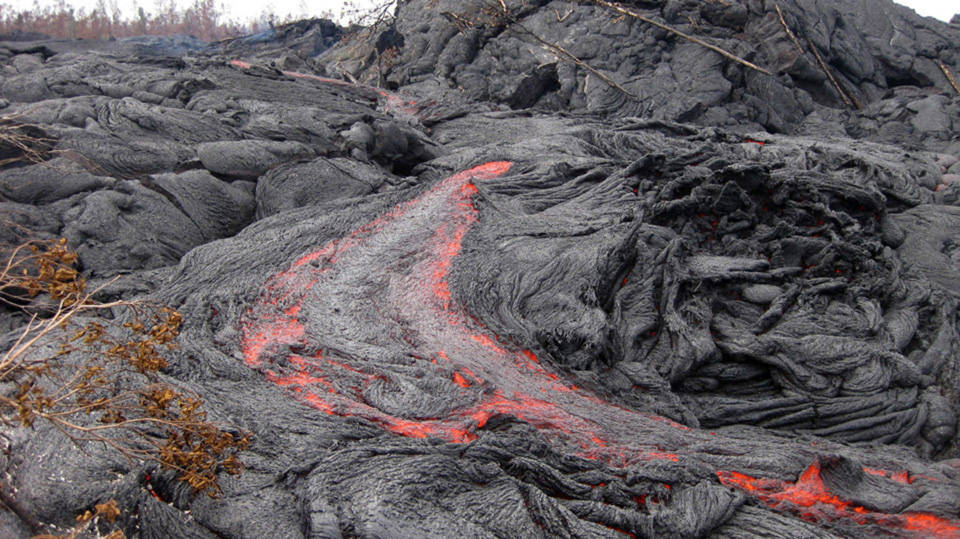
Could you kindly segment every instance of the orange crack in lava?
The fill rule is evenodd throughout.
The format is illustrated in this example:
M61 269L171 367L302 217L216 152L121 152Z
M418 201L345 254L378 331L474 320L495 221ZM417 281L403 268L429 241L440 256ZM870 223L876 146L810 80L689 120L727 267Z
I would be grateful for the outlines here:
M454 372L454 380L456 384L464 388L467 388L471 386L471 383L462 375L458 372Z
M753 477L739 472L723 470L717 472L718 478L724 485L738 488L751 494L773 508L792 512L809 521L848 519L862 525L878 525L889 529L898 528L903 530L919 532L928 537L960 537L960 523L930 514L909 512L898 514L878 513L844 500L831 493L823 482L819 460L812 463L800 476L796 482L792 482ZM887 475L883 470L864 469L868 473L875 475Z

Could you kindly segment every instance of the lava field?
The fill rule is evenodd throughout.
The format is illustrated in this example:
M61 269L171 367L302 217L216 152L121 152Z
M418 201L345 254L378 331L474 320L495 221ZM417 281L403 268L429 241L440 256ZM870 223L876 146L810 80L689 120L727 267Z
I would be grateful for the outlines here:
M569 1L402 0L387 23L348 39L328 21L302 21L255 36L206 45L188 37L105 41L0 41L0 117L33 125L48 143L47 161L0 166L0 215L4 247L31 237L66 238L103 299L149 299L182 312L183 332L162 378L202 396L212 421L254 433L243 475L222 477L222 499L199 496L172 474L98 449L79 451L56 428L8 429L3 478L38 521L65 528L92 505L114 498L125 510L117 525L130 537L960 537L960 317L960 25L925 19L887 0ZM30 536L31 530L11 512L0 512L0 536ZM8 347L27 318L7 308L0 317Z

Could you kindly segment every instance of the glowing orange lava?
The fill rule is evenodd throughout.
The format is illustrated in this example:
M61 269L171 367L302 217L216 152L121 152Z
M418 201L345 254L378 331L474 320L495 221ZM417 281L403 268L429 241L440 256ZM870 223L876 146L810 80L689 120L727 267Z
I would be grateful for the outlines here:
M537 429L545 439L580 456L622 467L654 461L683 464L696 455L690 447L702 443L717 444L718 434L693 429L666 418L650 415L613 403L587 389L565 382L565 376L535 354L491 333L457 301L448 279L471 228L481 218L473 200L481 193L476 183L505 175L513 164L498 160L450 176L412 200L402 203L347 235L299 257L286 269L270 278L242 321L242 343L246 364L296 398L331 416L357 417L404 437L441 439L453 443L467 443L479 438L498 416L518 418ZM748 476L734 471L717 472L721 483L747 491L770 506L814 519L845 519L946 536L960 532L956 522L925 514L882 515L845 501L830 493L821 481L819 463L814 463L794 483ZM407 403L432 402L434 407L415 412L406 410ZM905 484L911 476L879 472Z
M863 525L873 524L888 528L919 532L926 537L960 537L960 522L924 513L906 513L896 514L878 513L844 500L831 493L822 480L820 463L817 459L806 469L795 482L758 478L737 472L722 470L717 473L719 480L725 485L738 488L748 492L773 508L792 512L809 521L847 519ZM882 470L866 469L867 473L885 475Z
M657 459L679 461L679 455L637 439L664 439L664 432L687 427L668 420L610 404L576 385L564 383L561 376L542 363L532 350L518 349L486 331L478 321L453 301L448 278L455 258L461 253L465 236L479 215L471 200L480 192L473 182L501 176L511 170L510 162L492 162L452 175L416 199L400 205L349 234L297 259L290 268L271 278L244 322L244 353L248 366L262 370L267 378L329 414L363 417L401 435L420 438L434 436L456 443L471 441L493 416L510 415L525 420L558 441L580 449L581 456L620 464ZM398 253L414 248L418 255L404 254L395 263L380 257L377 262L385 266L412 264L403 275L384 275L382 287L393 291L367 305L356 303L357 316L368 316L367 309L388 309L402 320L393 334L383 336L385 345L408 347L408 357L420 358L476 403L460 408L447 417L424 419L402 417L374 407L364 395L373 383L392 384L393 377L360 360L318 352L316 361L289 350L322 347L323 336L308 334L309 313L303 302L314 296L320 300L345 288L354 280L353 264L367 273L372 245L384 246L385 252ZM409 236L423 237L421 245L411 247Z

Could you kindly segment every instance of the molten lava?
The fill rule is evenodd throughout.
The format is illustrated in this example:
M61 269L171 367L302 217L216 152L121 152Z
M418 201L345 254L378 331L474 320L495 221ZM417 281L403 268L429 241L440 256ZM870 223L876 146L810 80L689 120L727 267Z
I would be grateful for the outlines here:
M627 466L655 460L671 466L700 461L696 448L715 443L719 436L617 405L566 381L564 375L526 349L520 349L492 334L457 302L448 277L467 234L480 217L473 201L480 191L475 183L499 177L511 170L511 162L490 162L448 177L420 195L346 235L304 255L269 280L243 320L243 347L247 365L311 406L333 416L362 418L397 434L417 438L434 437L458 444L475 440L495 415L516 416L539 430L548 441L583 457L601 460L613 466ZM831 519L844 517L889 522L904 529L955 530L955 524L931 515L880 515L867 512L828 493L819 478L819 467L812 467L795 483L758 479L732 471L719 472L722 484L743 489L772 506L791 500L793 507L818 508ZM730 444L749 452L749 442L731 439Z
M960 537L960 523L930 514L918 513L887 514L875 512L841 499L829 491L822 479L819 461L814 461L800 476L796 482L790 482L752 477L741 473L721 470L717 474L722 484L746 491L773 508L792 512L809 521L847 519L863 525L877 525L885 528L920 532L925 537ZM883 470L864 469L868 474L887 475Z
M572 446L583 456L622 465L643 460L660 459L678 461L680 456L651 443L636 443L638 433L650 434L639 439L661 440L663 432L685 426L609 404L574 385L564 383L560 375L543 365L532 350L516 349L490 334L453 300L448 275L465 236L478 217L472 200L479 190L473 182L501 176L511 168L510 162L491 162L451 176L426 193L347 235L299 258L290 269L271 278L244 325L244 349L247 364L264 372L268 379L287 388L312 405L331 414L363 417L399 434L414 437L436 436L455 443L473 440L491 417L505 413L525 420L558 441ZM438 392L455 392L463 405L445 411L444 417L408 417L403 407L384 409L375 405L384 392L395 391L412 399L432 398L421 386L437 387L437 377L451 384ZM340 342L338 330L361 325L386 326L380 335L366 336L364 343ZM399 347L404 351L400 365L385 364L374 354ZM332 297L336 299L337 312L324 310ZM312 351L311 359L291 349ZM355 297L343 298L349 292L360 293ZM406 373L410 367L418 372L412 376Z

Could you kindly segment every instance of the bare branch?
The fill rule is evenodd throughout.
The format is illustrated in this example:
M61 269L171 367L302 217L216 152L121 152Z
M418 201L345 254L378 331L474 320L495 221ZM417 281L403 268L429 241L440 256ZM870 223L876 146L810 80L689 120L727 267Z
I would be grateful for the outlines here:
M673 28L665 24L625 8L619 4L603 0L592 0L597 4L611 9L620 13L637 19L662 29L677 36L707 48L719 54L728 59L752 69L768 75L773 75L769 71L707 42Z
M13 345L0 358L0 382L5 382L0 397L0 423L31 426L40 419L67 436L82 451L86 442L97 442L133 461L151 461L174 472L197 491L217 496L220 492L218 473L241 473L242 464L235 455L247 447L250 435L242 432L237 438L207 420L199 397L158 381L157 372L168 364L161 351L175 347L183 317L176 311L159 305L121 300L98 304L93 298L103 287L88 292L80 274L72 266L78 258L62 241L35 242L12 249L11 258L0 265L0 292L20 287L28 291L11 297L29 299L43 292L56 300L54 313L33 314ZM125 310L128 322L103 322L92 316L81 326L78 317L117 308Z
M586 69L595 75L607 84L632 99L639 99L639 97L631 92L615 81L577 57L567 50L558 44L548 41L530 30L518 22L514 22L513 26L520 29L525 33L546 47L568 58L577 65Z
M508 29L522 32L552 51L567 58L575 64L589 71L605 83L630 98L635 100L640 98L628 90L608 76L604 74L563 47L540 36L519 22L509 11L504 0L499 0L500 12L497 16L498 22L505 21L510 24ZM480 25L479 21L472 20L454 13L445 12L441 13L455 23L461 30Z
M853 96L846 93L836 79L814 44L808 38L808 43L821 68L833 85L846 105L851 107L862 108L861 103ZM787 35L801 54L805 54L805 50L801 45L798 39L787 24L779 4L774 4L779 20Z
M937 60L940 68L950 83L957 92L960 95L960 86L945 63L941 60Z
M779 4L775 4L775 7L778 14L779 19L786 33L801 54L806 54L803 48L794 34L789 27L786 22Z
M0 482L0 502L9 509L23 522L30 528L33 533L40 533L43 529L42 525L33 515L30 511L26 508L9 492L4 484Z
M554 9L557 18L557 22L560 23L564 22L574 11L574 9L572 6L569 11L561 16L560 12L558 10Z
M855 107L862 110L862 106L856 98L847 94L834 76L826 63L811 40L808 39L808 43L810 48L813 52L818 61L821 68L835 87L845 104L851 107Z

